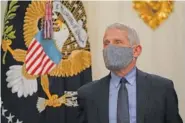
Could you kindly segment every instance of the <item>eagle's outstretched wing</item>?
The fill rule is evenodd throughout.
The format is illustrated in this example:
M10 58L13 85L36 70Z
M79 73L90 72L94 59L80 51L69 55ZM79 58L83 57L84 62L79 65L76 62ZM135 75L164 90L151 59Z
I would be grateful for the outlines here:
M14 66L10 66L10 67L6 74L7 76L6 81L8 82L7 87L12 89L12 93L17 93L18 98L19 97L23 97L21 96L27 97L29 95L33 95L33 93L37 92L38 87L37 86L37 82L36 78L28 79L25 77L24 76L22 70L22 65L12 65Z

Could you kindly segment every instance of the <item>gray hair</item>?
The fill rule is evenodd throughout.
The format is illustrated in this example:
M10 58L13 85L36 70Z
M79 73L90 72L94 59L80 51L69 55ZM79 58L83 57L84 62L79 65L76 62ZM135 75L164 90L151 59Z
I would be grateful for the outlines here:
M122 31L126 31L128 34L128 39L131 46L135 45L136 44L140 44L140 41L136 31L134 30L136 29L130 28L130 27L120 23L115 23L110 25L109 25L106 30L116 28L114 29L118 29Z

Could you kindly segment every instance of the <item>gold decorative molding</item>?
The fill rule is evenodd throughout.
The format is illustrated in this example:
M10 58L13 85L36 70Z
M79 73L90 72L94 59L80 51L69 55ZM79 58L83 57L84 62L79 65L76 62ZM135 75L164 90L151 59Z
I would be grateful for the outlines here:
M138 12L140 17L144 20L144 22L148 25L153 29L155 29L166 19L167 19L172 12L174 8L174 1L158 1L160 0L156 1L149 0L147 1L136 1L134 0L133 3L133 8Z

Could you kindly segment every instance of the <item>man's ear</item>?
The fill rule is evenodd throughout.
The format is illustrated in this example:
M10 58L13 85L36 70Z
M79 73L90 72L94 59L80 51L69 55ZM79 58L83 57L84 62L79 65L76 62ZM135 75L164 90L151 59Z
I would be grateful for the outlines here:
M140 57L140 55L142 51L142 46L141 45L137 45L133 47L133 55L136 59L139 55Z

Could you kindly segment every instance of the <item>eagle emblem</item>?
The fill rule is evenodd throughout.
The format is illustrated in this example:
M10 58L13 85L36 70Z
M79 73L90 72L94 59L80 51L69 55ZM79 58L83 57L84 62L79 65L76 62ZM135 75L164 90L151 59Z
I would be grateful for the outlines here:
M24 41L27 48L26 50L22 49L13 49L11 46L12 40L16 38L13 34L9 37L7 36L3 37L2 48L5 52L10 52L12 56L17 62L21 62L23 65L12 65L9 69L6 74L7 87L11 89L12 93L17 93L18 97L25 97L31 96L38 91L37 82L37 78L40 78L41 84L43 90L47 96L47 99L40 97L38 97L37 107L40 113L44 110L46 106L58 107L62 105L71 106L77 106L76 96L77 94L76 92L72 92L66 91L65 94L60 97L56 94L51 95L49 88L49 81L48 76L63 77L70 77L78 74L91 66L91 61L90 48L88 40L86 22L86 15L83 6L82 2L78 1L54 1L56 0L48 2L46 1L32 1L26 9L25 15L24 19L23 30ZM48 17L51 16L52 28L45 23L47 18L47 8L52 6L52 10L49 14ZM17 10L16 2L12 1L12 7ZM45 32L43 28L47 28L53 32L51 33ZM5 63L6 54L4 54L3 63ZM15 33L14 31L9 29L10 33ZM9 28L5 26L5 31ZM8 11L10 11L10 7Z

